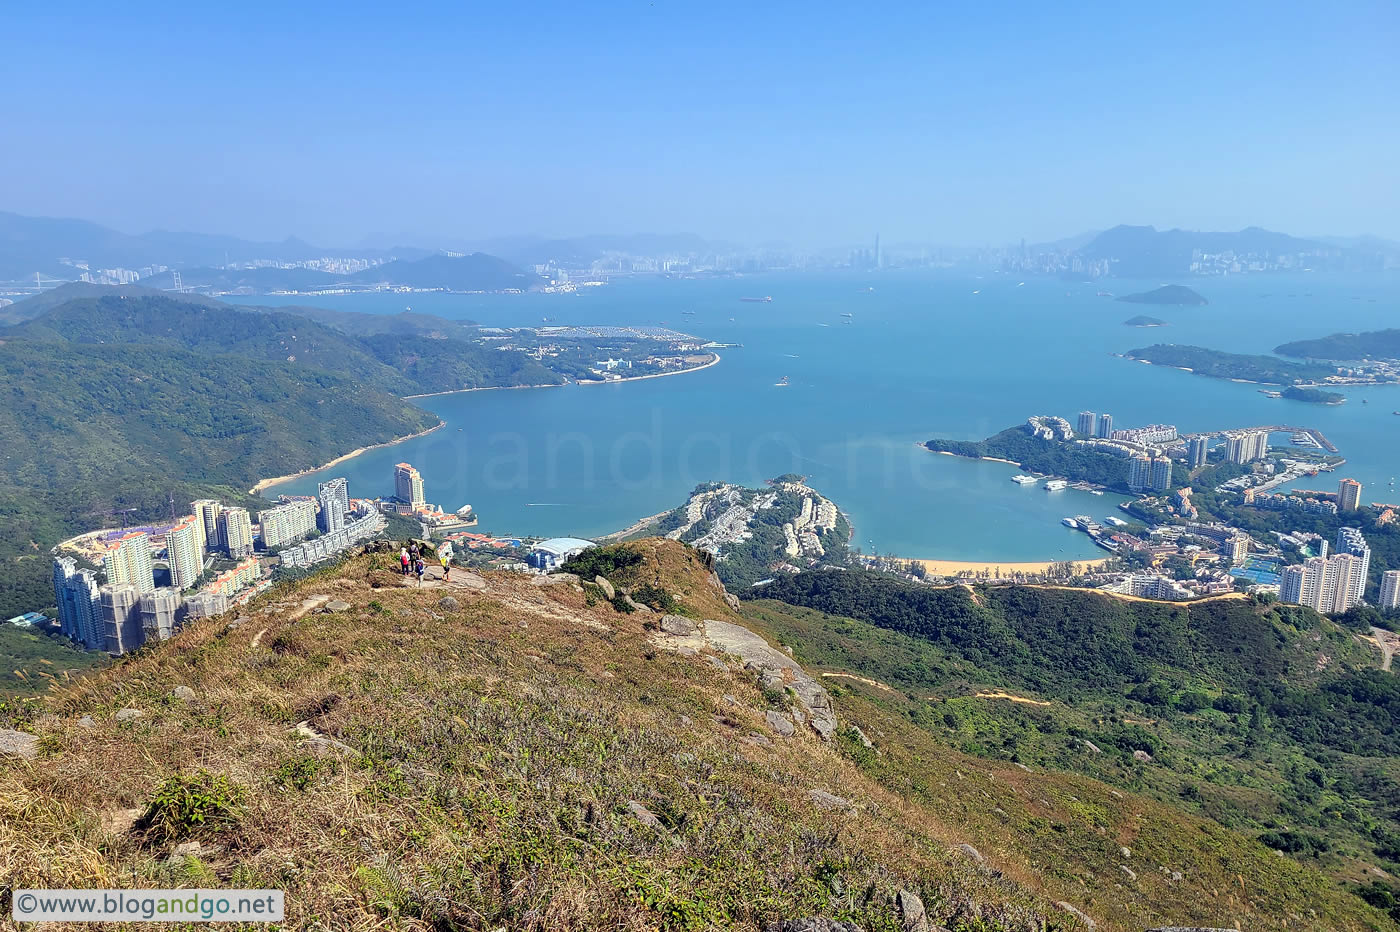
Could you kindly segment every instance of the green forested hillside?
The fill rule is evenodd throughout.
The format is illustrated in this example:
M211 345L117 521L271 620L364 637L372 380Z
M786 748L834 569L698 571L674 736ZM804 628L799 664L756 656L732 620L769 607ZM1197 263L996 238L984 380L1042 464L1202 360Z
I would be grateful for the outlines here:
M745 609L807 662L848 669L894 689L874 694L934 735L974 754L1089 775L1203 815L1324 870L1349 890L1370 889L1374 867L1394 874L1400 866L1400 678L1377 669L1380 653L1348 629L1303 608L1228 598L1182 606L1129 600L1083 591L1026 587L934 589L866 573L828 571L779 578Z
M104 510L135 507L137 518L163 516L170 495L182 504L205 493L236 499L260 477L285 474L325 462L352 449L427 429L437 418L379 388L317 368L232 355L210 355L167 346L120 345L20 339L0 335L0 457L0 556L7 568L0 576L0 616L49 605L47 550L65 536L105 523Z

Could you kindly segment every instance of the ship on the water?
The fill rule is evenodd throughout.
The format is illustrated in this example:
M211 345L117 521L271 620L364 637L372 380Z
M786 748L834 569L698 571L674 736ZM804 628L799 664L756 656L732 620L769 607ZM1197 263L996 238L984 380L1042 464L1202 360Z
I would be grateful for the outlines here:
M774 299L770 296L765 296L761 297L742 297L738 300L742 302L751 303L771 303Z
M1044 488L1047 491L1057 491L1065 489L1068 485L1067 480L1059 479L1054 479L1046 482Z
M1011 477L1011 481L1015 482L1022 485L1031 485L1036 484L1039 480L1035 477L1021 474L1023 475L1016 475Z
M775 383L775 387L785 387L789 385L789 377L783 376L779 381Z

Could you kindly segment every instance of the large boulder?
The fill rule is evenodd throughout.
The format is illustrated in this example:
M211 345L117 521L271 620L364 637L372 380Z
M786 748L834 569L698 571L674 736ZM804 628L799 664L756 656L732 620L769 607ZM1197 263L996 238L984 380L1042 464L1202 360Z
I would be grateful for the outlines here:
M593 582L602 592L606 599L610 600L614 599L616 595L616 591L611 582L601 575L595 575Z
M859 927L850 923L841 922L823 917L810 917L806 918L782 920L771 922L765 927L765 932L861 932Z

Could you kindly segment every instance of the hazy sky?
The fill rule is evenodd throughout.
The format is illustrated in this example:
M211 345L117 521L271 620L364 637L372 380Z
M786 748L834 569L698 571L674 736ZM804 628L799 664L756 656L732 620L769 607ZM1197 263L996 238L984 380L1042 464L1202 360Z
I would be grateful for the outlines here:
M1255 224L1298 234L1400 233L1400 3L908 3L401 3L32 3L19 0L0 11L1 210L89 218L132 232L161 227L348 244L373 231L473 238L522 233L688 231L745 242L844 243L881 232L888 242L979 243L1050 239L1124 222L1218 230Z

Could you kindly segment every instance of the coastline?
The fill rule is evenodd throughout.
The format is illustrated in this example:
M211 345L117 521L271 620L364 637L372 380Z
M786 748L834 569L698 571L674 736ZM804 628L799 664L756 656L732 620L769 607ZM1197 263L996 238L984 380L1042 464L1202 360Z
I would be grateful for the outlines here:
M922 564L930 575L955 577L959 575L973 575L984 572L990 574L994 573L1031 575L1044 574L1055 564L1072 563L1081 568L1096 567L1104 565L1109 558L1093 558L1081 560L1049 561L964 561L937 559L910 559L909 562Z
M710 361L698 366L668 372L664 372L635 376L631 376L610 380L578 380L574 383L581 386L588 385L617 384L619 383L666 377L696 372L718 364L721 359L719 354L713 353L714 358Z
M669 509L650 516L644 517L626 528L603 535L597 538L598 542L621 540L644 529L648 526L664 517L675 509Z
M509 386L487 386L408 395L402 396L404 400L408 400L464 393L500 390L513 390L558 387L567 384L566 382L554 383L525 384Z
M340 464L362 453L391 446L429 434L446 425L446 421L440 419L437 424L425 430L377 444L362 447L333 459L325 464L313 467L288 475L261 479L247 492L251 495L259 495L265 490L279 484L306 476Z

